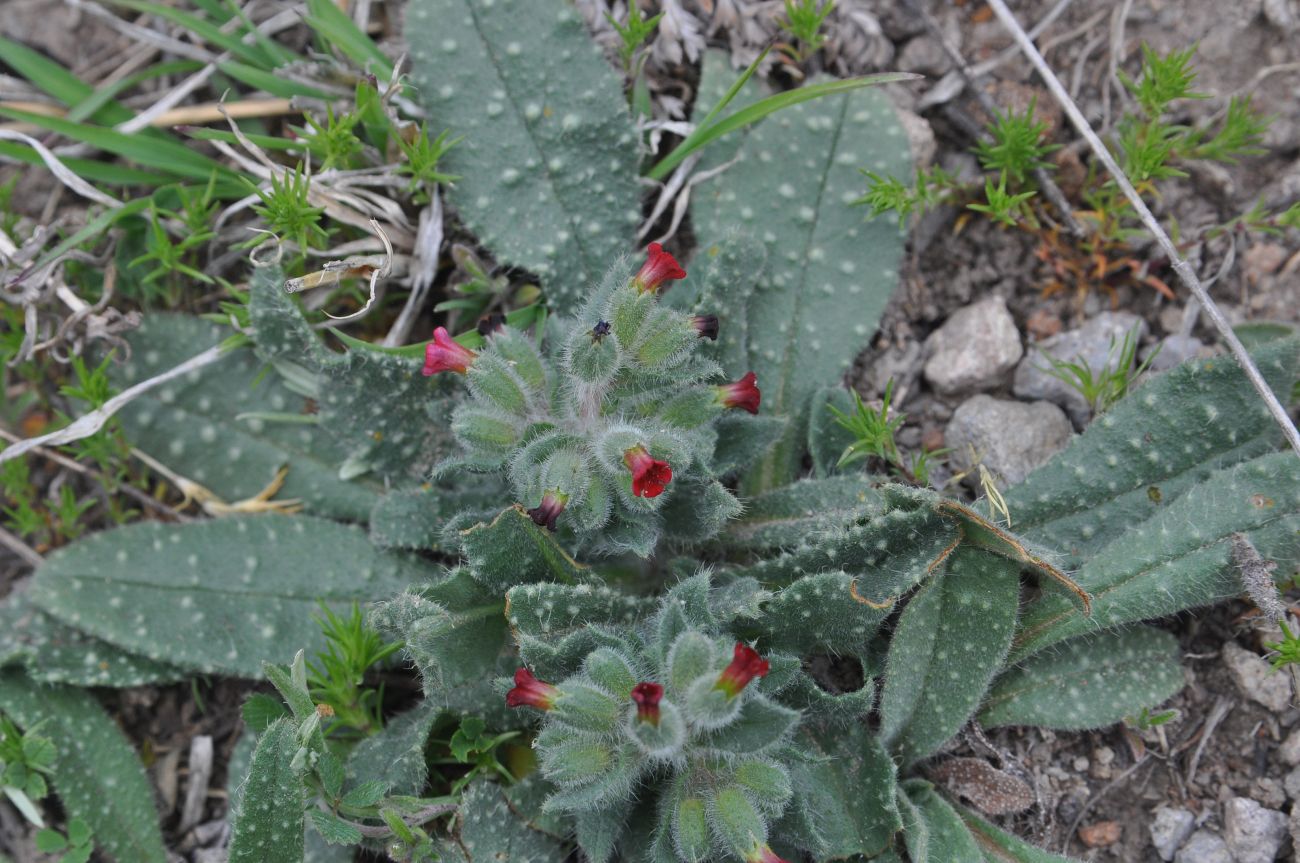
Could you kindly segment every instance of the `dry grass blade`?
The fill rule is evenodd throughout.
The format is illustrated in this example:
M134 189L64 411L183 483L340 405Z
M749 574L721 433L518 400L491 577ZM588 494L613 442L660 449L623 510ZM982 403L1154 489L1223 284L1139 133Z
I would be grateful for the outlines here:
M33 438L24 439L0 451L0 463L11 460L39 446L55 446L86 438L98 432L115 413L135 399L152 389L166 382L216 362L225 355L220 346L214 346L165 372L134 385L106 401L103 406L80 417L65 428Z
M122 202L100 191L82 179L74 172L61 162L57 156L37 140L19 131L0 129L0 140L16 140L26 144L36 151L55 177L69 189L81 196L111 208L117 208L124 206Z
M989 0L989 5L1013 37L1080 134L1084 137L1095 155L1108 171L1171 263L1173 268L1201 306L1263 400L1296 454L1300 457L1300 434L1281 402L1273 392L1221 311L1206 291L1192 267L1181 255L1166 231L1162 227L1064 87L1003 0Z

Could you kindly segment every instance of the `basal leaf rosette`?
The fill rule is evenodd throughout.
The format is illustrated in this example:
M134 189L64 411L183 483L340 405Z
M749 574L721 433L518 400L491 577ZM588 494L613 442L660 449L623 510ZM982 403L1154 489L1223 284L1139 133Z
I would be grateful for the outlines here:
M786 744L801 714L776 703L761 692L772 663L748 645L713 636L697 628L685 629L651 647L606 633L605 645L588 654L579 672L556 684L540 681L527 668L519 668L506 698L509 706L533 708L544 715L535 743L542 774L559 789L547 799L545 808L577 816L598 815L602 824L627 824L634 809L642 806L656 814L655 841L683 860L727 859L779 863L769 845L769 827L781 816L794 793L787 764L794 754Z
M464 454L443 468L503 473L535 523L550 530L567 529L597 552L650 554L661 532L661 509L678 488L698 489L718 482L713 469L716 421L729 409L757 414L762 396L753 372L734 382L723 382L720 366L697 352L701 340L715 340L722 325L716 315L686 314L658 302L664 284L687 276L675 259L657 244L650 245L644 265L634 273L624 263L614 267L575 317L551 328L552 343L545 352L534 338L495 319L485 327L485 343L478 351L462 345L439 327L426 350L425 374L463 374L471 396L454 411L451 426ZM701 523L720 524L740 510L735 498L718 484L714 494L699 495L714 512L702 513Z

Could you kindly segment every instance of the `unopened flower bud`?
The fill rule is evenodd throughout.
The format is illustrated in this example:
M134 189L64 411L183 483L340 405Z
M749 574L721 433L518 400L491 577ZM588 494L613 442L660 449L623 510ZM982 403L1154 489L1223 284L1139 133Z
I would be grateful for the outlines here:
M775 854L767 844L763 843L755 843L754 848L744 856L745 863L788 863L784 859Z
M736 643L734 650L733 660L721 674L713 687L725 693L732 700L756 677L765 677L770 668L770 663L762 658L753 648L741 643Z
M542 501L538 506L526 511L536 525L543 526L553 532L557 529L556 524L558 517L564 510L569 500L569 495L562 492L557 489L552 489L544 494Z
M558 687L539 681L528 669L520 667L514 675L515 686L506 694L506 702L509 707L529 706L545 711L552 710L559 694Z
M761 393L756 384L757 377L755 372L750 371L737 382L717 387L719 401L727 408L738 408L757 415L761 400Z
M464 375L478 354L454 341L445 327L437 327L434 332L432 342L426 346L423 375L428 376L445 371L453 371Z
M651 682L640 682L631 690L631 697L637 707L637 722L648 723L655 726L659 725L661 713L660 704L664 691L663 685Z
M719 333L719 318L715 315L694 315L691 320L692 325L699 337L711 340L716 341Z

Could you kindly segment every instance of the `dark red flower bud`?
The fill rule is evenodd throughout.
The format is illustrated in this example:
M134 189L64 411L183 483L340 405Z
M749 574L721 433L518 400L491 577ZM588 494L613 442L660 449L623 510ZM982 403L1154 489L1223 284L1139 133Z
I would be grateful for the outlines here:
M556 529L556 521L565 508L570 496L558 490L551 490L545 493L540 505L526 511L537 526L544 526L553 533Z
M744 856L745 863L788 863L784 859L775 854L770 847L765 844L760 843L756 843L753 849Z
M721 674L714 687L725 692L729 698L734 698L756 677L765 677L769 670L771 664L762 658L753 648L741 643L736 643L734 650L733 660Z
M520 667L515 673L514 678L515 686L506 694L506 702L509 707L529 706L545 711L552 709L559 694L557 687L540 681L527 669Z
M719 318L715 315L697 315L692 318L692 325L700 338L706 338L716 341L719 331Z
M504 329L506 322L506 316L502 313L498 312L494 312L480 317L476 325L476 329L479 334L485 338L493 333Z
M658 727L661 713L659 705L663 695L664 689L662 685L651 682L640 682L632 689L631 696L637 707L637 717L639 722L647 722Z
M726 408L740 408L752 414L758 414L762 394L756 384L756 373L750 371L737 382L717 387L719 400Z
M663 282L683 279L687 274L672 255L664 251L660 243L650 243L647 249L647 261L633 278L633 282L641 293L658 291Z
M437 327L434 332L432 342L426 346L423 376L430 376L438 372L451 371L464 374L478 354L454 341L444 327Z
M634 496L653 498L662 493L673 476L672 468L668 462L654 459L644 446L638 445L624 451L624 461L632 473L632 488Z

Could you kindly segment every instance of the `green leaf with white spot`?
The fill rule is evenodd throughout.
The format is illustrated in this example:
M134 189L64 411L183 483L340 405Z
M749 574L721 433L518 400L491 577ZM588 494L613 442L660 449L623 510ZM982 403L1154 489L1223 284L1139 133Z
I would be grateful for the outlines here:
M118 863L165 863L167 855L164 849L152 792L136 753L111 717L87 691L69 686L37 684L19 672L0 671L0 711L26 730L40 723L42 735L51 740L57 749L52 784L69 818L79 818L92 828L97 846Z
M899 805L905 810L904 820L905 824L904 838L909 858L915 863L983 863L984 855L978 843L954 807L938 794L931 784L922 780L910 780L901 784L902 798Z
M229 857L230 863L302 863L304 856L304 792L302 780L292 764L300 746L294 721L283 718L272 724L258 739L241 793L238 811L232 819L234 824Z
M1000 670L1014 634L1019 598L1019 569L1013 562L977 549L960 548L952 554L945 572L923 585L901 614L889 647L881 706L881 737L905 766L928 756L958 732L980 704L994 675Z
M460 843L470 863L539 863L564 860L565 856L563 848L557 839L538 830L516 816L498 785L481 779L470 784L463 796L457 819L457 827Z
M281 468L287 468L284 484L276 494L275 500L301 500L305 511L328 517L365 520L376 497L373 487L340 479L337 472L346 455L319 426L304 396L289 389L277 374L270 374L251 350L241 349L230 352L215 363L181 378L165 383L131 402L118 413L129 442L183 478L199 483L229 505L251 498L266 489ZM222 340L229 332L213 324L193 317L171 314L150 314L130 337L131 359L111 369L114 383L123 388L168 370Z
M408 29L413 75L422 103L437 124L464 138L441 160L439 168L460 177L448 190L448 202L500 262L537 272L553 307L573 311L617 256L631 250L640 213L638 136L623 97L621 82L588 34L578 11L557 0L497 0L491 4L461 0L418 0L409 8Z
M746 487L751 493L776 487L794 479L804 447L810 398L817 389L837 383L874 331L897 282L903 238L896 219L865 220L861 209L852 205L863 189L860 167L907 179L912 173L907 139L885 92L866 89L791 106L757 124L747 133L733 166L694 189L693 218L704 249L720 242L738 227L765 244L769 257L753 301L746 306L747 358L763 394L762 411L792 418L784 439L748 474Z
M409 583L427 578L427 564L410 557L375 550L361 528L304 516L241 516L181 525L144 522L91 535L51 554L35 575L29 597L37 607L66 624L128 652L189 670L261 678L263 662L278 662L300 650L323 650L326 642L314 617L323 601L340 609L354 601L366 602L392 596Z
M1282 562L1283 570L1300 556L1300 462L1290 450L1260 457L1209 475L1143 523L1129 524L1125 532L1093 556L1074 574L1078 583L1094 597L1091 617L1062 596L1046 594L1026 607L1010 660L1017 663L1046 647L1072 637L1131 622L1151 619L1240 595L1242 588L1238 569L1232 558L1232 534L1239 532L1249 537L1266 559Z
M103 640L66 625L32 605L26 594L10 595L0 610L0 666L23 666L29 677L38 682L67 684L76 686L129 687L176 682L188 678L189 672L168 663L153 660L123 650Z
M1140 712L1142 708L1154 708L1181 690L1184 680L1178 661L1178 642L1172 635L1145 626L1072 639L1038 654L1001 674L994 682L978 717L980 724L989 728L1008 725L1030 725L1065 730L1081 730L1105 727Z

